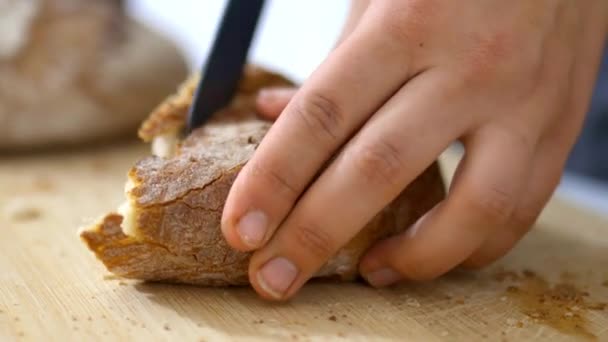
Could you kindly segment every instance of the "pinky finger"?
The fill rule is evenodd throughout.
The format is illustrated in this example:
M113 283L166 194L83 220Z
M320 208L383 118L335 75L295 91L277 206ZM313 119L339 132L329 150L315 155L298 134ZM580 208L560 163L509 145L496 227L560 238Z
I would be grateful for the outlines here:
M560 182L563 168L566 161L567 151L556 150L553 144L544 144L538 151L527 186L527 195L523 197L514 211L508 223L485 241L483 245L461 265L467 268L481 268L489 265L501 258L511 251L516 244L528 233L535 223Z

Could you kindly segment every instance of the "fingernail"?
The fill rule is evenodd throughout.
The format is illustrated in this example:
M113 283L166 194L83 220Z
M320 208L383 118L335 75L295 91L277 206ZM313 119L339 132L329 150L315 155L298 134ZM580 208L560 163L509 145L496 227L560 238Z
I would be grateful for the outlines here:
M270 103L281 99L290 97L294 94L294 90L291 88L267 88L259 91L258 96L258 100L264 102Z
M263 101L267 101L270 99L272 99L272 91L268 89L263 89L258 92L258 100Z
M263 89L259 91L257 99L259 101L268 103L274 101L276 98L276 91L271 89Z
M406 232L406 237L409 238L414 238L417 234L424 220L427 218L428 214L429 213L425 214L416 221Z
M289 288L296 278L298 274L298 269L292 262L285 258L281 257L277 257L267 262L257 274L257 279L260 286L265 292L273 297L278 299L282 298L285 293Z
M395 271L389 268L383 268L376 271L370 273L365 276L366 280L374 287L382 287L390 285L402 279L401 275Z
M237 226L237 230L241 240L245 244L250 247L259 247L263 241L266 233L268 222L267 216L262 211L251 211L241 218Z

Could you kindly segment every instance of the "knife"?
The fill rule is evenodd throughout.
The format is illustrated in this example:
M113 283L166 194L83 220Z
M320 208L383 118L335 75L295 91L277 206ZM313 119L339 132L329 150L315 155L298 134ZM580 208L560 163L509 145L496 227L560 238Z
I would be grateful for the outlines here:
M197 87L188 116L187 129L188 133L204 124L215 112L228 105L235 93L243 72L249 50L265 0L230 0L226 8L210 54L206 64L203 68L201 80Z

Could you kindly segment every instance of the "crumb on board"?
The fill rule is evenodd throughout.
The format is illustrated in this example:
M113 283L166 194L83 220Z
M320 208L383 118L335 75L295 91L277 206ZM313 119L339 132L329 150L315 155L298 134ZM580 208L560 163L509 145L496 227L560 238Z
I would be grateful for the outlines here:
M598 311L602 311L607 309L608 307L608 303L594 303L592 304L588 304L586 307L591 310Z
M522 273L523 273L524 277L529 278L531 278L536 276L536 273L528 269L524 269Z
M34 206L23 198L15 198L15 199L6 204L4 208L4 214L10 221L17 222L24 222L36 220L42 216L42 210Z
M412 298L408 298L406 301L406 305L411 307L415 307L416 308L421 306L417 299Z
M40 177L33 180L32 186L35 191L44 192L48 192L54 189L54 185L51 180L45 177Z
M496 281L503 282L508 280L513 281L519 280L521 278L520 275L513 271L500 270L493 275L493 277Z
M171 329L170 325L167 323L166 323L163 325L163 329L166 331L170 331Z
M330 315L328 319L331 321L335 322L337 321L337 317L334 315Z
M589 302L589 292L581 290L569 282L563 282L563 279L571 279L562 275L560 283L552 284L533 272L523 271L524 277L519 279L516 285L507 286L504 294L515 304L519 307L519 311L529 318L536 324L543 324L559 331L563 334L593 339L597 337L589 331L589 322L586 316L589 310L603 310L607 307L606 303ZM512 319L506 323L515 323Z
M606 280L602 282L602 286L605 287L607 287L608 289L608 280Z
M507 288L507 292L510 293L515 293L519 292L519 287L515 286L508 286Z

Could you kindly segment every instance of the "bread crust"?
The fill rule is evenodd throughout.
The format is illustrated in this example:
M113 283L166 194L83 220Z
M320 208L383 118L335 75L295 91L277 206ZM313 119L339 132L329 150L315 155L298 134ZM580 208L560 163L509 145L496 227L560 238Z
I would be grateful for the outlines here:
M244 285L248 283L247 272L250 253L239 252L229 247L222 235L220 227L223 206L231 186L238 173L251 157L272 124L256 117L253 95L262 87L276 84L277 79L258 68L248 68L241 84L246 84L249 88L243 86L232 105L220 112L206 125L195 130L179 144L176 154L166 158L155 156L143 158L130 170L127 196L130 209L128 219L116 213L109 214L92 227L81 232L81 238L110 272L123 277L151 281L171 282L200 285ZM395 200L379 213L344 247L322 267L315 277L336 277L343 280L353 280L357 275L357 268L360 257L374 242L405 230L444 197L444 185L436 162L402 192ZM159 127L168 127L179 121L183 126L184 115L175 112L188 105L192 98L182 93L170 98L154 113L143 127L152 122ZM162 129L146 131L148 141L168 132ZM165 126L160 118L181 118L169 124ZM126 229L123 220L129 220L130 228Z
M121 1L113 0L84 1L78 0L39 0L25 1L7 0L9 4L2 16L15 19L14 29L0 32L0 36L11 44L3 44L0 37L0 122L0 150L18 150L112 139L128 135L135 136L138 126L151 110L186 77L188 69L184 58L173 43L150 29L126 16Z

